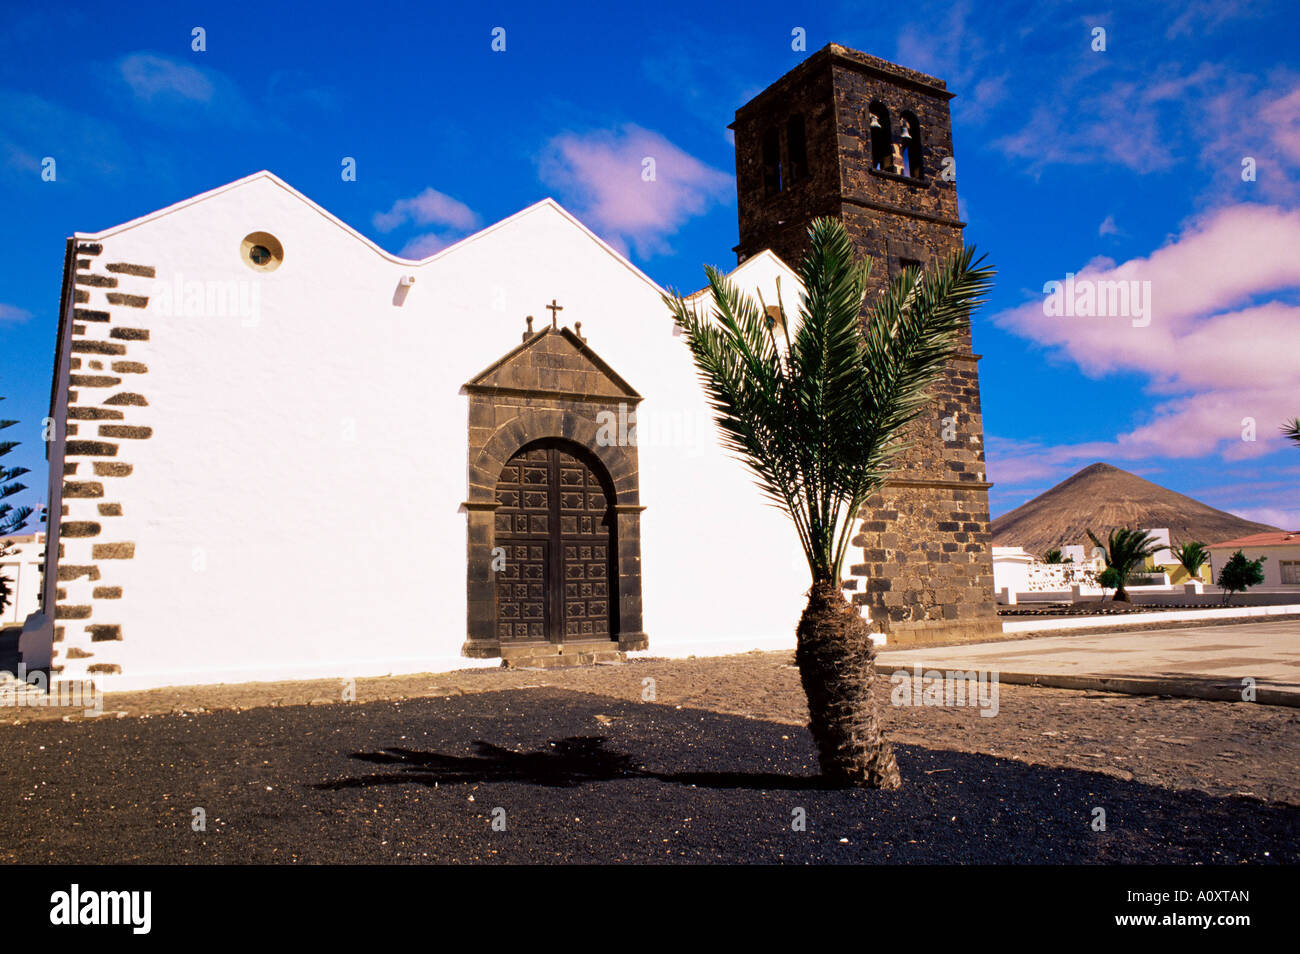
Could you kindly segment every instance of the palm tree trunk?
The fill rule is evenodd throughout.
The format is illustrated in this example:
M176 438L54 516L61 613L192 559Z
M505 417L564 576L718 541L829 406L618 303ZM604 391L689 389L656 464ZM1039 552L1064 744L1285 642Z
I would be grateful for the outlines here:
M836 783L860 787L895 789L902 784L894 753L880 726L873 694L875 654L866 623L833 583L814 583L797 630L798 643L796 659L809 708L809 727L818 748L821 772Z

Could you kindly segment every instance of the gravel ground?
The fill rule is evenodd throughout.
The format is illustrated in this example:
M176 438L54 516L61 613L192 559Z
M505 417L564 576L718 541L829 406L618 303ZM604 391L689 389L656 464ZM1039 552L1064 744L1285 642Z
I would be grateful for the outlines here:
M1300 808L1168 789L1107 775L936 748L899 745L905 788L895 793L826 790L817 779L810 737L791 725L672 704L632 702L565 689L541 687L353 705L276 707L66 723L43 721L3 729L6 758L0 772L0 858L13 862L681 862L862 862L1215 863L1300 861ZM1106 809L1106 831L1091 830L1096 807ZM195 807L206 811L206 831L191 830ZM492 819L504 817L505 831L493 830ZM807 830L793 829L802 812Z
M91 721L49 710L10 710L17 724L0 725L0 860L15 862L455 861L1060 862L1300 862L1300 710L1279 707L1001 686L997 717L981 717L974 708L882 707L906 780L900 793L825 790L817 780L798 676L787 653L753 654L551 671L482 670L358 681L356 703L341 704L339 681L210 687L109 696L109 716ZM190 830L195 806L207 812L207 832ZM1106 809L1107 831L1090 829L1096 807ZM491 829L494 807L505 809L506 831ZM792 831L795 808L806 810L807 831Z
M1245 795L1300 806L1300 710L1284 707L1051 689L1000 685L998 716L982 718L974 708L881 707L892 739L925 747L999 756L1039 765L1084 769L1173 789L1194 789L1215 795ZM651 685L658 704L688 707L802 727L806 720L805 702L791 653L751 653L742 655L676 660L641 660L625 665L545 671L487 669L358 680L354 686L357 702L411 700L522 688L554 687L640 703ZM107 718L209 712L298 705L339 705L340 680L199 687L118 694L106 697ZM56 709L0 709L0 722L84 720ZM7 747L15 726L0 724L0 746ZM879 698L887 701L891 687L884 672L880 673Z

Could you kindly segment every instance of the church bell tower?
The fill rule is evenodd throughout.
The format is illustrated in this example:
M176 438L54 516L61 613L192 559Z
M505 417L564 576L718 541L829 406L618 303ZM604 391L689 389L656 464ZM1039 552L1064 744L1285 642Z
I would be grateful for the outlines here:
M832 43L808 58L737 111L734 122L739 212L739 262L768 247L795 268L807 250L811 220L828 215L842 220L860 255L874 260L863 316L890 280L904 268L939 262L964 246L956 193L948 92L944 81ZM861 547L862 562L850 566L852 600L868 606L874 626L890 634L891 645L974 638L1001 631L994 602L989 519L977 363L967 326L944 373L932 389L932 400L904 435L911 445L886 486L866 503L853 547Z

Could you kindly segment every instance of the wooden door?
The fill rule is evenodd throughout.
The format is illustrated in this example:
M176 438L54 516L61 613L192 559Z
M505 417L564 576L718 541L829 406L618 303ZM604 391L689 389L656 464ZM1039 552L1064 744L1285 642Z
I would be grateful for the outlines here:
M529 444L508 461L497 484L495 526L496 545L504 550L505 566L495 572L497 632L502 642L612 639L613 632L611 586L615 540L611 487L599 461L571 443L555 440Z

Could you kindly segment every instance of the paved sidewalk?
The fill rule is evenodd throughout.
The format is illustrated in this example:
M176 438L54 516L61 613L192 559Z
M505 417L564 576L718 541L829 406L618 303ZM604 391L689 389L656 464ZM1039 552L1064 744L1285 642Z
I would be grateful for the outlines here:
M1228 700L1241 700L1245 678L1255 680L1256 702L1300 707L1300 622L1286 621L997 641L993 643L881 651L877 668L885 673L920 665L924 668L997 671L1001 682Z

